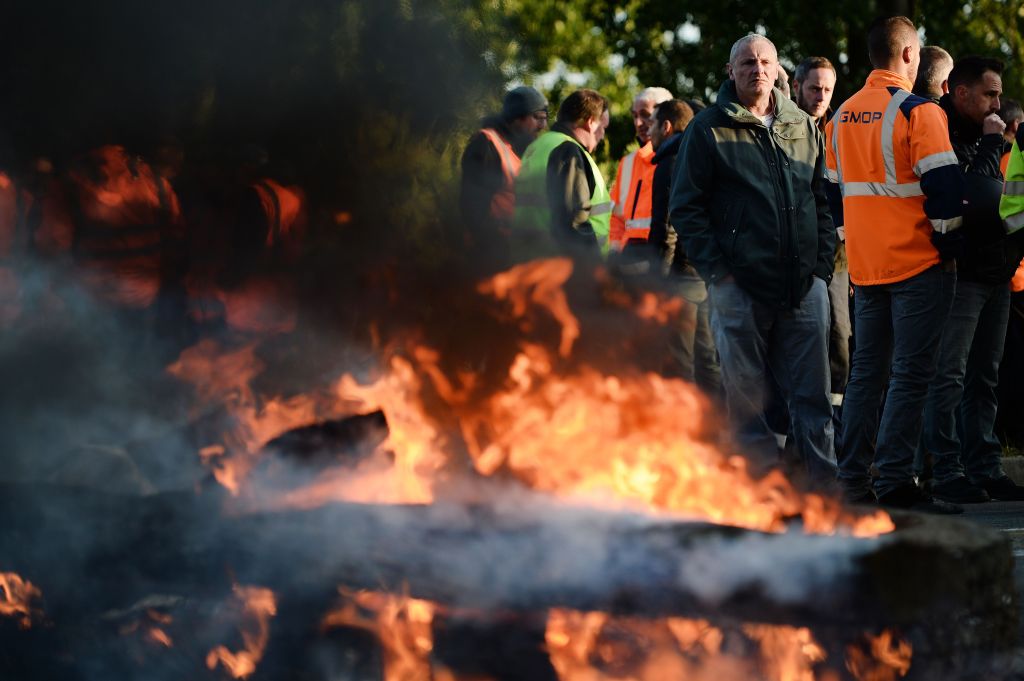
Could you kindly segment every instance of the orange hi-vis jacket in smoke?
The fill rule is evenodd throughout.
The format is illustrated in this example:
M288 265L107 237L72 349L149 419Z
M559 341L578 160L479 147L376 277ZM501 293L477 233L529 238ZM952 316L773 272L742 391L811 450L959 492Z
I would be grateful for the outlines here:
M940 262L940 255L930 240L933 232L946 233L962 226L963 179L949 139L946 115L938 105L910 93L911 83L894 72L876 69L870 73L864 88L843 103L826 127L826 171L830 180L839 184L842 192L842 216L836 216L836 224L845 226L846 244L851 280L857 285L877 285L903 281Z
M647 240L650 230L652 206L652 190L655 166L652 160L655 154L652 143L648 141L645 145L623 157L619 164L615 181L611 189L611 196L614 203L611 218L609 238L613 248L621 250L630 239Z
M34 192L17 185L6 173L0 172L0 327L15 321L22 313L24 288L19 278L32 266L31 259L36 256L54 257L71 249L72 228L54 181L38 182Z
M491 202L490 213L497 223L507 228L511 224L515 211L515 179L519 174L522 163L520 157L516 154L511 145L493 128L485 128L480 131L491 143L497 151L501 160L504 182L500 190L495 193Z
M247 189L247 201L255 196L259 215L239 215L244 230L256 231L260 239L257 252L249 254L250 258L238 273L238 281L226 286L219 286L211 279L195 276L188 281L189 315L197 322L208 324L223 322L233 331L258 334L287 333L295 328L297 318L293 302L287 267L295 262L302 248L306 230L306 199L302 189L296 186L287 186L266 176L253 182ZM284 276L277 275L280 268L284 268ZM231 245L238 250L241 244Z
M0 173L0 328L14 321L20 314L21 309L20 296L20 288L16 272L16 261L25 245L21 243L21 203L18 190L12 180L5 173Z
M79 267L84 284L101 300L129 309L144 309L154 304L164 282L171 243L181 243L184 237L178 200L168 181L156 175L150 166L140 158L129 154L120 146L109 145L93 150L70 171L69 196L75 223L72 253Z

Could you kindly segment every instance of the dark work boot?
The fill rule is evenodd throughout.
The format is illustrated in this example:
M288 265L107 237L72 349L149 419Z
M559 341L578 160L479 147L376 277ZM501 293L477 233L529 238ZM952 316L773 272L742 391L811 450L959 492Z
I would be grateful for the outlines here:
M964 509L960 506L943 501L933 499L912 483L908 483L878 497L879 505L888 507L904 509L933 514L943 515L962 514Z
M934 498L951 503L980 503L990 501L990 496L983 487L973 484L964 476L960 476L949 481L942 483L932 483L931 492Z
M1002 501L1017 501L1024 500L1024 487L1016 484L1008 476L1004 475L998 478L977 480L975 484L984 489L992 499Z

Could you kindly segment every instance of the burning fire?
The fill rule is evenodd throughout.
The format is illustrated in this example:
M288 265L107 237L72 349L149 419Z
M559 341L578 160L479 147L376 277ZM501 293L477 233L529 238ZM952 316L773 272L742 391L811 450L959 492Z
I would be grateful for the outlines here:
M865 636L866 650L862 646L852 645L847 648L847 669L860 681L893 681L898 677L906 676L911 666L912 647L908 641L894 638L891 632L885 631L877 636Z
M340 607L327 615L320 625L325 630L340 627L351 627L368 631L376 636L383 649L383 681L417 681L421 679L440 679L436 674L432 674L429 656L433 649L433 638L431 628L436 607L427 601L369 591L353 591L339 587L342 603Z
M250 383L262 369L252 346L225 353L209 340L187 351L168 370L177 377L194 381L202 401L230 405L236 426L221 442L204 449L220 482L237 494L261 446L287 429L312 423L328 413L383 411L391 433L380 449L394 454L393 466L370 462L360 471L328 471L317 483L278 500L283 505L310 507L333 500L427 504L461 459L483 476L505 471L531 487L585 503L639 505L652 512L663 512L773 532L784 531L789 518L800 517L806 532L873 536L894 529L884 511L860 518L845 512L836 500L799 492L778 472L757 480L748 474L744 458L724 453L704 435L709 429L709 404L691 384L653 374L611 376L587 365L568 371L559 362L569 355L581 329L561 288L573 270L568 259L554 259L520 265L479 285L480 292L510 305L512 318L524 329L531 329L542 311L557 319L562 331L556 356L539 344L523 341L499 390L484 389L477 375L462 369L453 377L442 368L440 353L419 343L394 354L381 378L365 386L346 374L328 395L262 399L253 394ZM644 298L637 314L651 316L654 303ZM443 415L433 406L440 399Z
M264 369L252 345L229 351L208 340L186 351L168 372L195 385L203 410L224 409L231 414L231 426L218 442L209 442L200 452L221 485L264 508L310 508L333 501L373 503L429 503L445 492L447 483L474 475L503 476L574 503L644 510L652 514L699 519L771 532L783 532L798 517L805 532L869 537L892 531L895 525L884 511L861 517L847 511L834 499L800 492L779 472L755 479L741 456L726 453L706 435L715 430L708 402L691 384L650 373L608 374L592 366L567 363L582 331L562 287L573 271L568 259L555 259L518 266L479 285L478 292L507 306L502 318L527 335L546 317L560 325L559 341L554 352L534 341L522 340L498 388L464 367L449 369L438 351L419 341L392 350L375 381L363 383L346 374L330 389L317 394L267 398L252 391L252 380ZM607 614L551 610L546 635L547 649L562 681L599 681L612 678L777 679L784 681L832 681L836 673L816 670L826 655L807 628L747 624L726 632L702 621L674 618L652 621L611 617ZM389 433L375 454L351 466L330 468L299 488L268 491L249 478L263 445L289 430L346 414L369 414L377 409L385 414ZM322 628L357 627L376 634L383 647L387 681L450 678L430 663L435 605L401 596L340 589L343 606L323 619ZM249 627L243 630L244 650L232 654L224 645L209 652L207 667L221 664L237 679L252 673L261 658L276 605L270 590L239 586L236 591L245 602ZM891 678L909 668L910 647L887 633L871 644L871 654L851 646L846 662L851 673L864 681ZM664 323L673 306L647 294L636 305L635 316ZM728 655L737 636L753 654Z
M269 621L277 612L276 599L273 592L267 588L236 585L234 589L236 596L243 604L243 624L241 632L244 645L244 649L234 653L224 646L219 646L210 651L206 658L206 665L211 670L215 669L219 661L234 678L245 678L253 673L261 659L269 638Z
M680 678L702 681L744 681L755 678L776 681L839 681L839 673L826 667L827 654L808 628L744 623L724 630L705 620L680 618L652 619L613 617L605 613L554 609L549 612L544 644L560 681L657 681ZM322 619L322 630L348 626L370 632L379 639L383 652L383 681L454 680L458 677L431 657L434 647L432 623L438 608L430 602L384 593L341 589L341 605ZM887 631L876 637L865 636L871 653L850 645L845 660L846 667L858 681L894 681L910 669L910 646Z
M41 591L30 582L25 580L17 574L10 572L0 572L0 616L7 616L17 618L19 627L26 629L31 627L33 619L39 615L39 611L31 606L31 602L42 597Z

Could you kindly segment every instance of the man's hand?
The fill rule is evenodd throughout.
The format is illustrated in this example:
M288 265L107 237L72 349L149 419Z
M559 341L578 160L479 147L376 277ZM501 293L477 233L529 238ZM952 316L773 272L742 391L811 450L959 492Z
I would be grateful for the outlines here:
M982 129L983 134L1003 134L1006 127L1005 122L1001 119L997 113L992 113L985 118L983 122Z

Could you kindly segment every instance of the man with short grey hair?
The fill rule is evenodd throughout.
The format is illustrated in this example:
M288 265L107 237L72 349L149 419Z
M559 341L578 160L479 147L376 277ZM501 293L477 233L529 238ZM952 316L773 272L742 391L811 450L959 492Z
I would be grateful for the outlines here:
M791 415L794 444L809 477L823 484L834 480L836 471L830 398L827 338L829 313L827 285L832 275L836 237L825 195L825 155L822 136L814 122L773 86L778 73L778 56L774 44L764 36L752 34L738 40L731 50L727 81L721 86L716 103L697 116L689 127L676 169L670 204L670 221L683 241L690 261L707 283L712 326L721 361L722 378L730 420L739 444L751 458L756 473L779 465L775 439L763 416L769 373L776 378Z
M939 46L922 46L920 52L920 63L916 80L913 85L912 93L933 101L937 103L941 97L949 92L948 79L954 64L954 60L948 52Z
M611 218L609 238L613 248L620 251L631 241L644 244L648 238L651 220L651 190L654 172L653 158L655 150L650 142L650 130L656 105L674 98L667 89L660 87L647 87L634 98L631 110L639 147L624 156L619 162L615 180L610 191L614 205Z

